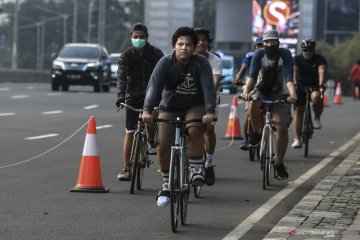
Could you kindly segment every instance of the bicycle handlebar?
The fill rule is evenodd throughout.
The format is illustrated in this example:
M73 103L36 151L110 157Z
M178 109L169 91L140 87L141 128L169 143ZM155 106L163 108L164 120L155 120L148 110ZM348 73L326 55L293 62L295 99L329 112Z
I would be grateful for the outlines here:
M250 101L261 101L262 103L269 104L275 104L279 103L281 104L290 103L287 99L283 99L269 100L262 99L256 96L251 96L250 99L251 97ZM238 98L244 100L242 96L240 95L239 94Z
M196 122L202 122L202 119L198 119L184 120L176 119L178 120L171 120L159 118L154 119L155 122L166 122L164 123L172 124L177 125L175 124L185 125L189 123ZM215 118L214 121L217 121L217 118Z
M118 108L117 112L118 111L123 108L121 107L122 106L123 106L130 109L132 109L130 110L140 113L144 112L143 111L143 109L137 109L132 106L125 103L120 103L120 105L122 105Z

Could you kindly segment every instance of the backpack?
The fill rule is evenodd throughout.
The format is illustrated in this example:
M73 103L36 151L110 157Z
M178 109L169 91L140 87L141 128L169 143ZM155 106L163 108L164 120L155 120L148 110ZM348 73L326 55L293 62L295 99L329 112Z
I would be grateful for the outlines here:
M262 94L268 98L269 96L270 98L271 93L276 92L280 90L277 83L277 80L279 68L279 57L277 57L273 66L262 66L261 70L262 72L262 80L258 83L256 87Z

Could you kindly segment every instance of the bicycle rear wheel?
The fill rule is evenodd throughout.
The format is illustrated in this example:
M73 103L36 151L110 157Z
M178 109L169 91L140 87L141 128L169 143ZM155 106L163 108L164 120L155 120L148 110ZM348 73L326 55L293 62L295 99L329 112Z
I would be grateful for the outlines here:
M133 144L132 151L130 159L131 170L130 168L131 174L131 178L130 193L132 194L134 193L135 183L137 179L138 168L139 166L139 161L141 152L141 136L140 134L136 134L135 137Z
M179 214L181 202L180 199L181 194L180 191L180 174L179 159L179 155L178 151L173 151L171 156L170 171L170 197L171 219L172 232L177 232L178 223L179 219Z
M260 156L262 175L262 185L264 190L266 190L267 184L269 181L269 157L270 157L269 154L270 149L268 148L270 147L269 144L270 132L268 128L264 128L263 136L261 142L261 149Z

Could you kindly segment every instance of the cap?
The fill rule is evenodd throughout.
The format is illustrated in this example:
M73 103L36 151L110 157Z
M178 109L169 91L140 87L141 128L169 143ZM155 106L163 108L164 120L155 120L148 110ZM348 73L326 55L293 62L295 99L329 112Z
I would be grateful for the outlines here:
M255 41L255 45L262 44L263 44L263 41L262 43L263 39L262 37L257 37Z
M277 31L275 30L266 30L263 34L263 41L270 40L279 40L279 35Z
M148 31L146 26L145 25L141 23L139 23L135 24L132 28L132 31L130 32L138 31L142 31L148 35Z

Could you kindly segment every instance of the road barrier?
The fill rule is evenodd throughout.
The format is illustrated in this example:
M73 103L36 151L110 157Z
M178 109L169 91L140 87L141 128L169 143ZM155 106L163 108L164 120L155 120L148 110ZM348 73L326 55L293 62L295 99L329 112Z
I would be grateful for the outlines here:
M5 82L10 82L19 83L23 82L24 83L29 82L50 83L50 72L49 70L45 71L25 69L19 69L15 70L11 69L0 69L0 83Z

